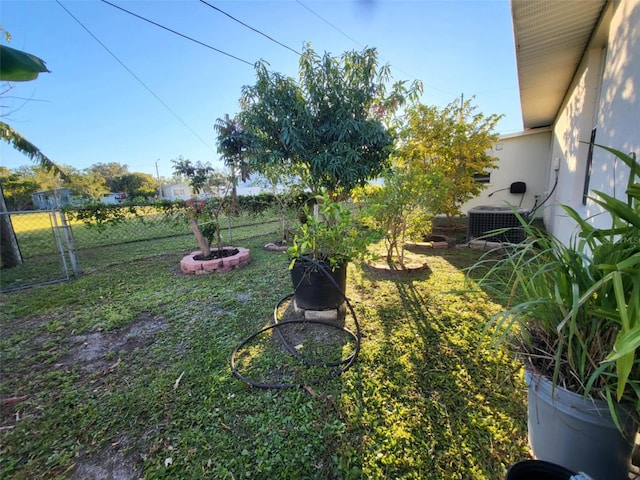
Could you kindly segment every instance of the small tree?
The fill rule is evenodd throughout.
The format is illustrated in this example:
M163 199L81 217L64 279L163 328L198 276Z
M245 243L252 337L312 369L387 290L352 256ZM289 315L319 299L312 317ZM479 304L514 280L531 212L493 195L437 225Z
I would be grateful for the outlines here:
M482 113L475 113L476 107L472 105L470 99L463 103L453 102L441 110L437 107L418 104L413 105L408 109L403 126L400 130L401 143L398 149L398 156L415 170L437 171L442 179L442 186L447 193L435 208L438 213L444 213L450 221L461 213L460 208L465 202L478 195L486 186L474 180L474 174L481 174L496 166L497 158L489 156L487 152L499 137L492 131L502 116L493 114L485 117Z
M214 170L208 163L204 164L199 161L194 163L187 159L181 158L172 160L174 164L173 170L175 175L180 175L187 178L192 188L196 194L200 192L207 183L209 174ZM188 210L187 213L188 222L193 232L200 249L202 257L206 258L211 256L211 252L210 243L203 233L198 222L198 218L202 214L204 207L204 202L192 201L187 203Z
M432 206L439 204L440 200L446 193L443 189L443 179L440 173L434 170L416 170L410 165L396 164L383 175L384 185L370 191L366 196L365 220L368 225L385 232L386 260L389 265L394 263L394 256L400 266L404 266L404 245L412 231L421 230L429 225L435 213Z
M256 85L244 87L242 91L240 121L246 131L252 166L260 174L273 165L290 165L298 169L300 180L314 195L324 192L334 197L348 194L355 188L380 175L388 164L388 158L393 146L393 138L385 123L408 96L415 96L421 88L417 83L406 89L404 82L396 82L387 93L387 84L390 79L389 66L378 67L377 50L369 48L360 52L350 51L337 58L325 54L321 58L307 44L300 59L299 81L268 70L265 63L256 64Z

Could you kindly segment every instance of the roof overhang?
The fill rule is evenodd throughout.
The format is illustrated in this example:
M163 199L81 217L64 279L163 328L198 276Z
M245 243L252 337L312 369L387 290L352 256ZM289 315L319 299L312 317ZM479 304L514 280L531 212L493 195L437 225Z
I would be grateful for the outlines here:
M512 0L511 4L516 52L521 103L524 129L528 129L552 125L562 104L574 76L606 5L608 0Z

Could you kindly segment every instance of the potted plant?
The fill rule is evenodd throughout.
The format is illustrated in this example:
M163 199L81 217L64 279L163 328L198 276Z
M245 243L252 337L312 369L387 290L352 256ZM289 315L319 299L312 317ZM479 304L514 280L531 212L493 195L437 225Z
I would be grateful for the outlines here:
M633 445L640 418L640 359L637 354L640 347L640 182L640 166L634 156L604 147L627 165L631 171L624 201L598 191L593 199L612 219L611 228L598 228L569 207L562 207L577 224L577 232L568 245L520 220L529 238L520 244L502 246L502 254L496 259L495 252L483 257L470 271L471 277L478 278L480 288L504 302L507 308L492 318L489 323L495 343L510 345L525 362L525 375L529 389L529 441L535 457L562 465L572 470L585 472L596 479L627 479Z
M367 247L373 241L380 238L376 231L364 227L354 218L351 210L341 202L332 201L327 195L316 197L317 211L314 215L307 204L304 208L304 219L294 236L292 244L287 250L290 260L290 267L296 305L304 310L318 310L337 309L343 304L346 287L346 276L347 266L350 261L366 258L368 252Z
M421 89L418 82L408 87L402 82L396 82L389 88L389 66L378 67L376 50L369 48L359 52L347 52L338 58L325 53L321 58L307 44L301 56L299 80L270 71L262 61L256 65L256 84L243 87L239 117L251 170L259 174L267 174L277 168L298 179L300 186L314 196L325 195L324 205L318 206L326 212L324 216L309 212L307 224L301 223L297 244L291 253L298 258L309 255L327 261L332 270L350 256L344 254L352 247L340 245L350 243L349 230L334 201L348 198L352 190L379 176L387 168L395 140L388 127L394 113L409 98L415 98Z

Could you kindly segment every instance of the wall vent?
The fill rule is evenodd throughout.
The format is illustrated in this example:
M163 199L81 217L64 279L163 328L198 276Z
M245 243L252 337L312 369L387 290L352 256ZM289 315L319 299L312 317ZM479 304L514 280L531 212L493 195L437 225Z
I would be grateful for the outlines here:
M482 237L483 240L506 243L519 243L525 240L526 234L515 212L526 218L528 211L521 208L514 209L507 206L479 206L468 210L468 221L467 240L470 241ZM489 232L503 229L507 230L493 235Z

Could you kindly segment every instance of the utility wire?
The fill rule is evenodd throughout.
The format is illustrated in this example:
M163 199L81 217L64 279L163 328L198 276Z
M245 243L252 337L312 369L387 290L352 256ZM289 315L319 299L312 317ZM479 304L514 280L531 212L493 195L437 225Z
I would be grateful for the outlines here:
M179 121L197 138L208 148L215 153L217 152L203 139L173 110L154 92L120 59L101 41L76 17L58 0L55 2L63 9L97 42L131 75L157 100Z
M301 53L290 47L276 40L270 36L257 29L252 27L219 8L211 4L204 0L200 0L200 2L219 12L240 24L249 29L263 36L273 42L283 47L300 56Z
M106 0L101 0L102 2L120 10L144 21L184 38L210 49L234 59L241 62L253 67L254 64L248 61L212 46L167 27L128 10L124 8L114 4Z
M324 18L307 6L300 0L296 0L298 4L299 4L315 16L347 38L358 45L362 48L366 48L366 46L362 44L352 37Z

